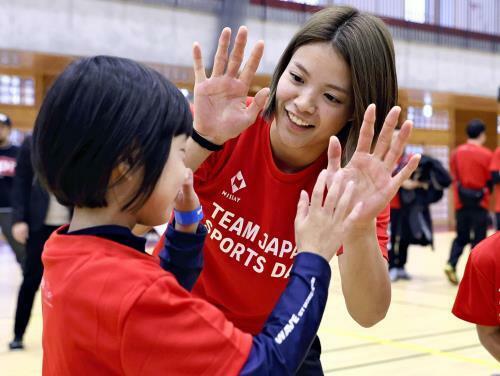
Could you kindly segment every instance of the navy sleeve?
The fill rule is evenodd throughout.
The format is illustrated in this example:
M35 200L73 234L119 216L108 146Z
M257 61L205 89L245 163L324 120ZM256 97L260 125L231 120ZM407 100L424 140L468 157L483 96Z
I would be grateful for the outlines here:
M202 251L207 231L204 225L199 224L196 234L180 232L175 230L174 224L169 224L165 236L165 245L159 254L161 267L165 270L171 272L176 278L179 284L189 291L192 289L203 267L203 255Z
M253 338L253 343L249 357L241 371L240 375L294 375L304 359L316 335L326 304L331 274L330 266L326 260L320 256L312 253L302 252L297 255L290 277L288 285L264 326L262 332Z

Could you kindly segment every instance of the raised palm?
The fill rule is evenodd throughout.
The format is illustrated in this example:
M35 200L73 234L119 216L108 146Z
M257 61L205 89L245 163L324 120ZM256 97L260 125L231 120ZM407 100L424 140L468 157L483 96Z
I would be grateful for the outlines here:
M356 150L348 164L344 168L340 168L340 159L341 151L339 141L335 136L331 138L328 153L329 160L328 167L331 183L338 173L343 179L337 178L336 181L353 181L355 188L352 204L354 208L346 221L346 228L361 228L369 225L388 204L405 180L409 178L418 165L420 155L414 155L407 164L397 175L391 176L397 161L402 154L406 143L411 132L412 124L409 120L404 123L395 142L391 142L394 131L400 111L400 107L394 107L387 116L373 153L370 151L374 135L375 111L375 105L370 105L366 110Z
M221 33L214 61L211 77L206 77L200 46L196 42L193 47L193 56L195 76L194 101L195 109L194 114L195 129L201 134L215 143L221 144L228 140L237 136L255 121L259 111L264 107L269 91L266 87L258 92L251 104L247 107L246 101L250 86L263 54L264 45L261 40L255 45L248 60L240 74L238 74L242 62L247 41L247 31L246 27L241 27L238 32L233 49L228 59L228 51L231 33L230 28L225 28Z

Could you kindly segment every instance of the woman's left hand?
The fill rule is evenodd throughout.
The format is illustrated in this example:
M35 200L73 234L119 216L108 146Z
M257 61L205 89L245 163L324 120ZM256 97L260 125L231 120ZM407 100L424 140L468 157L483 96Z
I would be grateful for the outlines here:
M412 129L412 122L408 120L404 123L395 141L391 142L393 133L401 110L399 107L393 107L387 116L372 154L371 149L374 136L375 112L375 105L371 104L365 112L356 149L350 161L345 167L341 169L341 147L338 138L332 135L328 150L328 162L329 184L338 173L347 175L341 181L354 181L355 187L352 203L353 209L347 218L344 228L348 231L364 230L372 226L378 214L386 207L397 192L403 182L408 179L418 166L420 155L413 155L407 164L397 175L391 176L394 168L403 151Z

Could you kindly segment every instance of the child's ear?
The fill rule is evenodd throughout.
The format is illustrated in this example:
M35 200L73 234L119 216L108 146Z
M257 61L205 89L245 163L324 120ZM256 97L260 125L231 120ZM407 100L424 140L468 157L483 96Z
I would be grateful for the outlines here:
M130 180L132 179L132 174L130 174L130 165L126 162L120 162L117 167L114 168L111 175L111 183L112 185L123 179Z

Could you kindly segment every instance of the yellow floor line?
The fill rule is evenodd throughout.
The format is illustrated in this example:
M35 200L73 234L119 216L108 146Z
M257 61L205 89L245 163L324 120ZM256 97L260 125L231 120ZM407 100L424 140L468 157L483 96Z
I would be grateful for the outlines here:
M461 355L452 351L444 351L434 348L411 343L397 341L373 336L360 334L356 332L353 332L325 327L321 327L321 332L327 332L339 336L361 339L366 341L396 348L414 351L420 353L424 353L432 355L460 361L473 364L500 369L500 364L495 362L482 359L464 356Z

